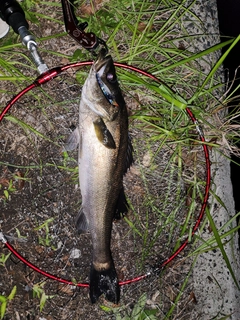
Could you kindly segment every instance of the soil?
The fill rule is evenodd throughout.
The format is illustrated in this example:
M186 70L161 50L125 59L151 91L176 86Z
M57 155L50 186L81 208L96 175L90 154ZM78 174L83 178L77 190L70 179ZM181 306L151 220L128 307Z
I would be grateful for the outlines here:
M32 270L21 262L13 254L0 267L0 294L7 296L13 287L17 286L16 296L8 304L5 319L49 320L54 319L116 319L115 311L120 310L121 315L130 315L134 307L142 295L146 293L145 315L148 310L153 310L157 319L163 319L172 307L176 303L171 319L196 319L191 306L196 302L190 281L184 290L186 280L189 275L192 260L187 256L190 246L168 265L164 270L158 269L162 262L170 256L188 234L188 230L193 224L199 211L203 189L199 183L199 192L194 196L192 186L195 178L200 181L204 178L204 166L200 147L196 144L184 147L169 140L164 143L150 140L160 132L150 125L144 125L130 117L130 132L134 148L134 163L124 178L125 192L128 198L130 209L125 219L113 223L112 242L112 252L120 282L150 272L151 276L137 283L121 286L121 300L118 306L109 304L102 296L94 306L90 302L87 288L81 288L71 285L65 285L45 277ZM72 129L78 124L78 108L81 95L82 79L86 77L89 68L79 70L71 70L44 85L29 92L16 102L1 124L0 139L0 207L0 229L6 238L20 254L39 268L57 276L77 282L88 283L91 258L91 239L89 234L78 236L75 227L75 220L81 204L81 196L78 183L77 152L63 153L63 146ZM149 92L143 88L137 89L122 83L121 87L131 116L136 115L139 110L153 110L156 103ZM76 50L77 46L67 35L44 42L44 46L49 52L43 52L44 60L50 67L70 62L64 59L51 55L49 51L67 52ZM55 33L57 28L64 28L53 21L42 20L40 26L30 25L35 34L45 36ZM14 84L5 83L7 93L0 101L3 107L11 97L9 93L21 90ZM170 128L174 121L154 111L156 116ZM190 121L186 115L182 115L180 123L183 129ZM0 244L2 257L10 253L4 244ZM34 71L22 68L22 72L35 77ZM61 9L52 14L61 20ZM188 218L187 230L182 232ZM194 129L191 136L196 139L196 133ZM102 306L109 307L109 311L103 310ZM173 117L177 119L180 115L176 113ZM45 296L47 302L41 303ZM19 64L22 58L19 53Z

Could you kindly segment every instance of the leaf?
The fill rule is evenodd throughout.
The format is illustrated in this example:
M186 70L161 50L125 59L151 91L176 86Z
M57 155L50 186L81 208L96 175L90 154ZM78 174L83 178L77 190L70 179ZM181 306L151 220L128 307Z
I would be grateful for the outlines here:
M231 318L231 317L234 313L235 312L232 313L227 315L223 317L219 318L219 320L227 320Z
M28 238L26 236L22 236L19 229L17 228L15 228L17 235L18 238L26 238L24 239Z
M10 301L14 298L15 295L17 290L17 286L15 285L12 290L7 299Z
M135 305L132 312L131 317L131 318L136 319L140 319L140 317L141 313L145 306L147 298L147 294L145 292L139 299L137 303Z
M227 211L228 211L227 207L226 206L219 196L213 192L211 192L211 193L218 203Z
M9 200L9 194L8 190L4 190L4 194L7 200Z
M144 313L149 317L152 319L156 319L155 316L157 314L158 310L156 309L152 309L148 310L144 310Z
M0 295L0 302L2 303L7 301L7 298L4 296Z
M139 230L137 228L132 221L128 220L125 216L124 219L132 229L134 231L142 238L143 236Z
M11 254L11 253L12 252L8 253L6 256L3 252L0 259L0 263L2 263L4 265Z
M78 49L76 49L73 54L71 58L71 62L77 61L81 61L79 60L83 59L84 55L82 50ZM82 82L81 80L80 83Z
M111 308L104 305L101 305L100 307L103 311L107 312L111 312L113 310Z
M23 121L11 115L6 115L5 118L6 119L10 121L15 124L19 125L24 131L29 132L29 131L42 138L53 143L53 141L47 137L45 136L37 130Z
M40 311L41 313L43 309L47 300L50 299L51 299L55 296L53 295L46 295L45 292L43 292L40 300Z
M44 223L39 226L34 228L34 230L38 231L39 230L43 228L46 228L44 229L48 228L48 224L52 222L53 220L54 222L54 217L50 217L52 218L47 219Z
M48 297L45 293L44 291L41 296L40 303L40 311L41 313L45 305L46 301Z
M209 210L206 210L206 213L212 229L217 243L220 250L222 254L223 258L225 261L229 271L238 289L240 290L240 287L234 273L227 255L221 240L221 238L217 230L216 226L210 213Z
M4 316L6 311L7 302L6 301L2 302L0 309L1 308L0 312L1 311L1 312L0 315L1 313L1 318L2 320Z

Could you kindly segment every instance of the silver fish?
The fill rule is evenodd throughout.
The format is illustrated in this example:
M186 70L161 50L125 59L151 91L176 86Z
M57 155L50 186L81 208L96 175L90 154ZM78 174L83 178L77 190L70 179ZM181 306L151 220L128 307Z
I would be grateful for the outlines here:
M120 292L117 275L112 257L110 248L112 225L113 219L118 219L127 212L127 204L123 188L123 175L131 165L132 159L132 148L128 133L128 117L126 105L117 80L114 64L110 55L105 56L104 52L100 52L99 56L92 66L91 69L82 89L79 113L79 126L74 132L68 141L66 149L72 151L79 143L79 177L82 200L82 206L77 221L77 228L80 233L90 231L93 249L91 270L90 275L90 298L92 303L96 302L101 294L105 294L106 299L114 303L118 303L120 296Z

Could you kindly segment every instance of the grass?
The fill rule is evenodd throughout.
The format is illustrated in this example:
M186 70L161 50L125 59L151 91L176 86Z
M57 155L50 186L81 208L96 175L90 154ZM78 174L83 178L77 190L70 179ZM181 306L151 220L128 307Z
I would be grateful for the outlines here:
M3 319L6 312L6 309L9 302L10 304L10 301L14 299L14 295L15 297L17 287L15 286L14 286L11 291L9 295L8 296L0 295L0 319Z
M116 320L132 320L130 319L142 320L146 319L153 320L157 320L156 313L157 315L157 309L153 310L155 309L150 310L146 308L145 309L147 298L147 294L143 294L135 305L130 315L126 314L126 310L123 310L124 315L121 314L121 308L117 308L113 309L102 305L102 309L106 312L113 312L116 318Z
M170 248L163 255L170 255L179 247L183 239L187 237L195 244L195 248L187 252L189 263L195 264L195 258L201 253L218 248L237 287L237 280L224 246L234 238L239 227L235 224L237 215L230 218L221 228L217 228L208 208L207 217L201 229L209 222L214 234L206 240L201 237L201 233L191 240L191 231L204 193L204 158L200 155L202 147L197 135L196 128L185 113L186 106L191 108L206 133L209 147L228 156L230 151L238 152L235 143L237 127L231 125L231 115L226 115L227 102L235 98L231 95L223 96L223 87L220 71L223 61L240 38L231 39L198 52L192 46L201 36L206 37L206 31L200 19L193 11L194 2L180 1L159 1L158 5L149 1L140 1L120 0L114 3L114 11L111 1L95 8L95 2L91 2L88 8L81 6L78 1L75 2L76 10L82 14L81 21L88 21L88 29L107 40L109 50L115 60L127 63L148 71L159 78L160 84L132 72L119 70L118 74L122 90L131 103L130 130L135 136L136 163L139 167L139 174L143 195L140 202L129 199L132 216L124 218L134 235L135 243L141 242L142 250L138 260L138 268L142 269L151 256L155 246ZM29 113L38 110L40 116L33 121L27 122L20 112L5 116L5 120L14 124L18 131L22 129L30 144L37 150L43 139L58 148L64 138L64 134L51 135L55 125L53 121L55 114L53 105L61 109L60 115L71 111L71 107L66 106L49 92L49 88L42 88L37 95L30 93L24 102ZM61 16L60 4L56 1L44 2L25 0L22 4L33 29L37 32L36 24L39 27L48 20L56 27L51 35L44 34L38 39L40 50L45 59L61 64L62 59L69 61L87 60L91 57L84 49L73 46L73 50L47 50L50 43L67 37L61 28L63 24ZM0 80L4 85L1 90L7 100L17 91L29 84L36 76L36 71L28 56L26 49L21 47L18 37L11 32L6 39L1 40L0 53ZM42 164L41 153L35 163L24 164L21 168L40 168L41 173L45 167L53 167L60 171L65 171L76 178L76 166L69 167L74 161L66 154L60 163L54 158ZM184 293L191 271L191 269L182 284L181 288L173 303L165 313L168 320L177 315L177 306ZM132 312L139 311L139 319L154 319L156 313L149 315L145 310L146 294L136 304ZM183 22L187 18L203 30L198 35L189 34ZM88 70L79 70L75 77L82 84ZM212 189L212 195L223 208L224 204ZM230 47L220 58L219 52L225 45ZM131 319L128 306L124 306L126 313L124 319ZM168 159L161 166L161 160L166 154ZM35 98L34 105L29 105L28 100ZM225 146L220 149L224 135ZM69 87L72 83L63 79ZM208 71L204 73L202 63ZM60 120L56 126L62 126ZM120 315L116 314L116 319L120 319ZM143 165L143 158L147 164Z

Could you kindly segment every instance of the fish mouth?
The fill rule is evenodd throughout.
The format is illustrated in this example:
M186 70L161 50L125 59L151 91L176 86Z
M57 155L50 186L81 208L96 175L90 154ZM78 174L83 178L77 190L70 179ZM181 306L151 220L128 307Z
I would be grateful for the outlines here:
M113 62L111 55L109 55L106 51L106 49L102 48L99 53L97 57L97 60L95 62L95 69L97 73L103 66L105 66L110 63L114 63Z

